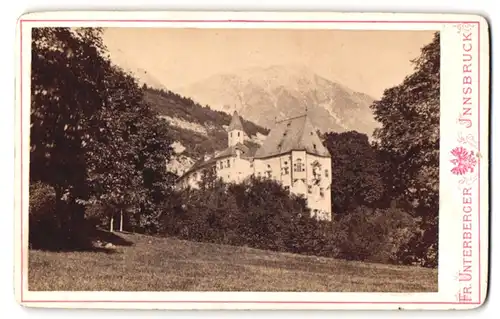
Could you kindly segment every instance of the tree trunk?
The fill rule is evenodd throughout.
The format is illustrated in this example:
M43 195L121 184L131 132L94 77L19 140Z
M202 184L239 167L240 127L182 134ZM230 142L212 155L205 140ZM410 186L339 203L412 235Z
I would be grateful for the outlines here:
M124 209L120 210L120 232L124 231L123 230L123 210Z
M56 220L59 231L62 231L63 229L67 229L67 220L62 218L65 215L63 211L63 202L61 198L62 198L62 190L56 185L53 186L53 187L55 191L55 201L56 199L55 206L55 213L57 217Z
M113 232L114 228L113 230L114 222L114 217L115 216L111 215L110 222L110 232Z

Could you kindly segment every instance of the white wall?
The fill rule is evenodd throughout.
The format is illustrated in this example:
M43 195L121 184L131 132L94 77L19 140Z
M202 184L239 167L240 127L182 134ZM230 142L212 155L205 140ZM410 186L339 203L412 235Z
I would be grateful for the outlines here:
M307 199L307 157L305 151L292 151L291 158L292 160L291 189L293 193L304 195Z
M229 132L228 133L228 147L230 147L236 145L237 143L241 143L243 144L245 140L245 132L240 130L233 130Z
M248 160L240 157L240 150L237 151L237 156L224 158L217 161L217 176L221 178L225 183L234 182L238 183L243 181L247 177L253 173L251 166L251 162Z
M306 155L307 168L308 192L307 196L309 207L313 210L318 210L315 217L322 219L331 220L331 191L330 189L332 180L331 179L331 158L320 157L310 154ZM316 161L319 165L317 166L313 165ZM316 177L315 173L316 170Z

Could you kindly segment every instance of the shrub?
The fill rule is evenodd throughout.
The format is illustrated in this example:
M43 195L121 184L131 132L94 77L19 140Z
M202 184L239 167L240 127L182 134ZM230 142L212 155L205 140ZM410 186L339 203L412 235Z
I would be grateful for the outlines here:
M310 217L310 212L303 197L293 195L283 188L279 182L253 177L240 184L224 184L212 174L206 174L200 188L180 191L176 196L179 204L171 206L161 217L159 224L163 235L175 236L187 240L242 246L277 251L364 261L390 263L408 263L405 248L415 246L416 233L419 233L418 222L409 214L400 208L375 209L362 206L341 216L334 222L320 221ZM430 251L428 260L433 257Z
M397 252L395 258L398 262L398 263L410 265L417 265L430 268L436 268L438 265L438 255L437 232L438 219L437 217L430 221L425 221L419 220L416 227L409 233L410 239L404 244L403 244Z
M255 248L334 257L339 253L332 238L332 231L331 224L326 222L320 222L310 217L310 212L303 197L292 195L277 182L259 178L251 177L241 184L225 184L211 176L207 174L204 181L202 189L190 189L180 192L177 197L182 204L171 207L161 217L160 228L164 235L176 236L186 240L190 240L251 247Z
M71 224L71 206L67 205L65 201L57 200L55 191L53 187L41 182L35 182L30 184L29 193L29 247L35 249L59 250L74 249L87 249L91 247L91 238L95 231L95 218L85 219L77 225Z
M50 186L40 182L31 183L29 190L29 241L30 247L39 248L55 245L59 239L58 236L61 232L62 226L62 221L56 214L56 197L54 189Z
M374 209L366 207L358 207L354 212L343 215L335 226L335 230L340 251L340 256L346 259L353 260L365 260L374 262L393 263L402 263L400 253L403 248L408 245L414 235L417 224L413 217L406 212L398 208L378 209Z
M343 215L337 224L336 231L338 235L338 244L340 248L340 253L343 258L350 260L370 260L372 256L380 249L386 236L384 225L376 222L373 217L374 210L366 207L359 207L354 212Z

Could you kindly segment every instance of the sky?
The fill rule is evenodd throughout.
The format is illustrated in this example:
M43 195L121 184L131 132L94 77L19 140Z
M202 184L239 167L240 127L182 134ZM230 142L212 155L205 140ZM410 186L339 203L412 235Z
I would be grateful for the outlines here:
M253 67L291 64L304 66L321 76L344 85L355 91L366 93L375 98L380 98L384 90L402 82L405 76L413 72L413 67L410 61L419 56L421 48L432 41L433 31L386 31L340 30L221 29L171 28L107 28L104 33L104 41L114 62L126 69L134 70L141 69L170 90L183 87L216 74L225 73L236 73L242 69Z

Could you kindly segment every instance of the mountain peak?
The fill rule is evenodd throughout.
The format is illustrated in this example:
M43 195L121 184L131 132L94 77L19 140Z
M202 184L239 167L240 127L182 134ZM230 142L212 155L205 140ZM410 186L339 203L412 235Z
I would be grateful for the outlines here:
M273 65L260 67L253 67L240 70L235 72L239 77L254 80L259 80L263 79L271 82L275 81L279 81L283 83L302 81L300 82L315 82L322 77L320 77L309 68L300 64L277 64Z
M371 135L377 124L369 106L374 100L364 93L355 92L339 83L327 79L313 72L306 66L299 64L279 64L275 65L252 67L236 71L232 73L217 74L182 89L178 92L203 104L208 104L211 108L231 114L235 110L246 119L265 127L269 128L273 127L275 118L288 118L302 114L307 108L312 124L323 132L354 130ZM234 106L229 109L228 105Z
M289 64L276 64L265 67L257 68L254 69L260 69L265 71L286 72L306 74L313 74L313 73L310 68L302 64L298 64L293 63Z

